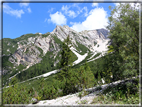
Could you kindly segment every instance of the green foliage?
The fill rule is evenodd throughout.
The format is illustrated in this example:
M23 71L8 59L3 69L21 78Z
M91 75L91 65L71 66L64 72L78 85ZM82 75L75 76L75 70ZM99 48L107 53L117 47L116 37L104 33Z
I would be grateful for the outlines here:
M61 62L60 60L61 64L60 62L60 67L64 69L64 68L67 69L70 68L67 66L71 65L71 59L72 55L71 57L71 51L68 46L69 46L69 41L70 43L69 37L69 35L67 38L63 43L61 55ZM66 71L67 71L68 70L66 70Z
M88 53L86 52L90 50L85 46L76 41L76 42L78 46L78 48L76 45L76 49L79 51L83 51L80 53L78 54L84 55L86 53Z
M81 66L78 70L77 76L76 76L79 82L78 85L81 89L93 87L91 86L94 86L95 82L94 84L95 79L93 74L90 68L86 63L85 66Z
M2 47L3 45L2 49L3 48L2 52L3 56L4 54L7 55L8 55L15 52L16 51L18 47L17 42L15 39L5 38L3 38L2 41ZM9 51L6 50L9 49Z
M110 44L108 53L114 52L110 59L113 60L113 63L107 66L109 66L111 65L110 71L115 77L115 75L119 76L114 78L117 80L121 78L133 77L131 76L137 76L139 72L139 63L138 58L139 60L139 12L135 7L131 7L131 5L129 4L121 4L117 6L111 11L111 15L109 18L109 24L107 28L110 30L109 37L111 40L111 46ZM117 18L113 16L115 16L115 15L119 10L120 12ZM112 69L112 67L113 66L117 69Z
M90 60L95 58L99 56L101 53L100 52L98 53L93 57L90 59Z
M39 34L35 34L29 33L31 34L26 34L19 37L13 40L16 40L17 42L22 40L26 40L27 42L28 38L33 37L39 36Z
M3 56L2 59L2 64L3 68L8 67L6 66L13 67L13 64L9 61L8 60L10 56Z
M13 77L10 82L11 85L15 85L18 81L19 80L15 77Z
M39 58L40 57L44 56L43 55L43 50L40 48L36 46L36 47L40 52Z
M58 45L59 43L60 48L61 48L63 44L61 40L57 38L56 34L54 37L53 35L54 40Z
M45 34L42 34L42 37L48 37L50 34L50 32L49 32Z
M62 69L58 74L57 79L61 81L64 81L64 85L63 92L65 94L67 94L73 91L69 91L73 89L72 88L74 88L74 85L75 84L70 84L70 79L72 78L71 75L72 77L72 72L70 72L70 69L72 65L72 56L70 48L69 49L70 40L69 35L66 40L63 42L61 54L60 68ZM70 90L70 85L73 85L73 87L72 86L71 89Z
M103 92L103 93L98 96L97 99L95 98L92 103L93 104L99 103L104 104L117 104L115 103L120 104L139 104L139 93L138 89L139 91L138 80L136 79L132 79L134 80L128 80L118 84L119 85L112 85L107 87Z
M16 85L13 87L5 88L3 91L3 104L29 104L31 100L32 97L29 93L28 95L28 91L26 87L24 86L18 87L20 86Z

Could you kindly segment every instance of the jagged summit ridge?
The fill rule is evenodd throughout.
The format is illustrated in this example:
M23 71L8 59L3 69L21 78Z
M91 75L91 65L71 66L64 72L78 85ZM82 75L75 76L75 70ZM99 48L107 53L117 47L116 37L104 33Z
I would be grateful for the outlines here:
M61 26L57 25L56 27L51 33L56 35L61 41L64 41L64 38L65 40L68 35L69 35L71 39L73 44L77 45L76 41L85 46L91 51L93 51L94 43L96 43L101 40L101 41L105 41L106 40L108 35L108 31L107 30L102 28L103 29L90 30L86 30L79 32L76 31L67 26Z

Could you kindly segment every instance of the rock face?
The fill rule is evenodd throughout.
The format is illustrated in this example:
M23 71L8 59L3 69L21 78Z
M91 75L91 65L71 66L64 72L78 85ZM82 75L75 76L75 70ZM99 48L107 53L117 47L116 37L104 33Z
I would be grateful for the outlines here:
M21 64L24 65L28 66L29 65L33 65L40 62L42 59L41 57L45 55L48 51L57 51L58 53L59 49L58 45L59 44L55 43L54 38L50 35L46 37L38 36L33 38L33 37L28 38L28 39L27 43L22 45L21 42L18 42L18 47L16 52L10 57L9 56L9 60L11 63L15 63L17 66Z
M23 35L20 37L19 37L17 42L16 42L13 40L14 42L9 43L8 41L6 42L7 46L11 46L9 45L13 43L17 43L13 45L13 49L16 48L16 51L13 53L9 50L10 48L5 49L12 53L11 54L8 60L9 61L15 65L13 66L18 66L21 64L27 67L29 67L33 65L41 62L43 56L45 56L47 52L53 52L54 58L55 59L61 49L60 45L62 44L56 42L55 37L62 42L66 39L69 34L69 38L70 37L72 45L74 48L75 49L80 44L83 46L88 48L91 52L95 51L95 44L101 41L106 41L108 36L108 31L104 29L88 30L83 31L81 32L77 32L69 27L67 26L56 26L56 27L52 32L44 34L39 33L33 34L32 34L33 36ZM59 60L56 60L54 64L55 67L58 62L59 64ZM17 45L17 49L16 47ZM21 38L23 39L20 39ZM4 56L4 53L3 54Z
M64 27L59 26L55 26L57 27L50 33L52 34L56 34L57 37L62 41L64 41L64 38L65 40L68 35L69 35L72 40L72 44L77 45L76 42L76 41L85 46L91 51L93 51L94 43L95 41L97 44L98 40L105 41L107 39L108 35L108 31L104 29L90 30L89 31L87 30L81 32L77 32L67 26L62 26Z

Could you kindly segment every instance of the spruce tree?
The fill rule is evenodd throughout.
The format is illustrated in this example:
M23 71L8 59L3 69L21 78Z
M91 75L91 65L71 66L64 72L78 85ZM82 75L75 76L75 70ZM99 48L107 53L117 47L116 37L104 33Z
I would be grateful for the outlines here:
M57 76L58 80L62 81L64 83L63 92L65 94L69 94L69 91L70 93L68 86L69 88L70 82L70 77L72 76L69 75L69 71L72 65L71 59L72 61L71 57L72 58L70 47L71 43L69 36L67 36L67 39L65 39L62 46L61 57L60 66L61 70L58 74Z

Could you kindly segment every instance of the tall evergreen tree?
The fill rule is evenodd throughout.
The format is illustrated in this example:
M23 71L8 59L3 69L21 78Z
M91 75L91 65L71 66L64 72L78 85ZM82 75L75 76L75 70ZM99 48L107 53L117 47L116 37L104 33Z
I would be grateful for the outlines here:
M61 70L58 74L57 78L59 78L57 79L63 82L64 82L65 85L64 86L63 90L66 95L67 93L68 95L69 91L67 87L71 84L69 84L70 74L69 76L69 71L72 65L71 59L72 61L72 56L70 48L71 43L70 40L69 36L67 36L67 40L66 38L64 42L63 41L61 56L60 66Z

